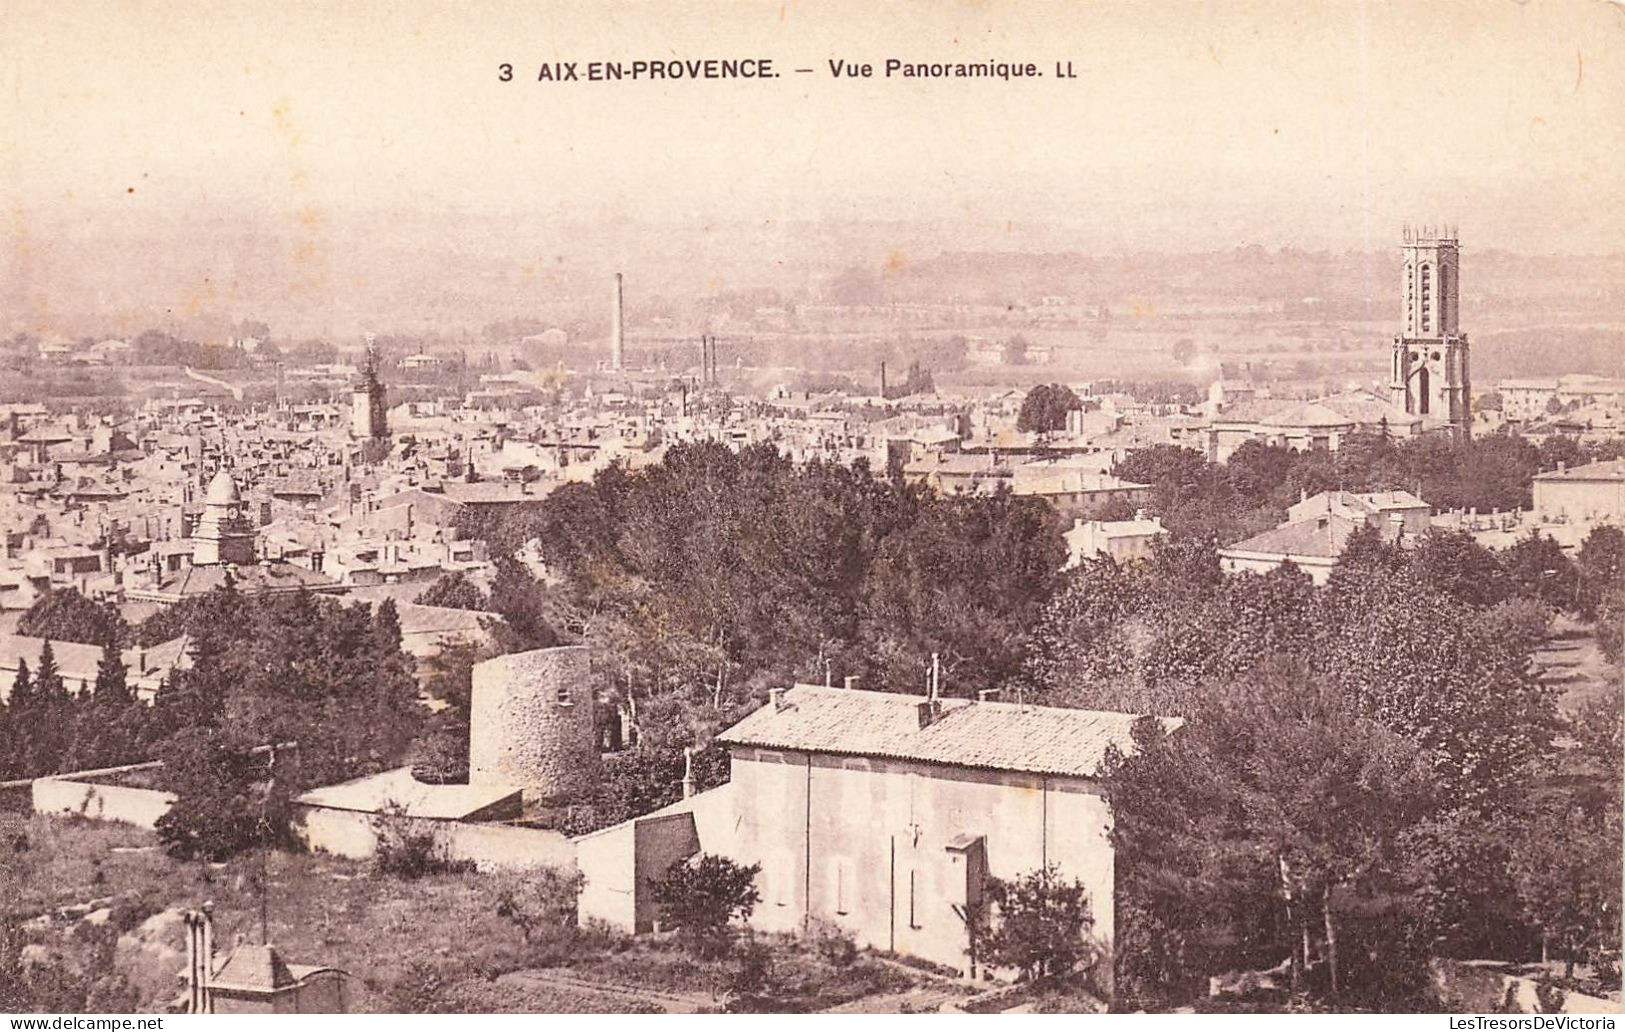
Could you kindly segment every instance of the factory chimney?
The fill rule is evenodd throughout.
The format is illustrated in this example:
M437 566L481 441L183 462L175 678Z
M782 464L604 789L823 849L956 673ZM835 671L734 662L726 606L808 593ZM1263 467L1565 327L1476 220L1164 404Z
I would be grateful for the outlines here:
M617 373L624 369L623 297L623 275L617 272L614 277L611 322L611 369Z

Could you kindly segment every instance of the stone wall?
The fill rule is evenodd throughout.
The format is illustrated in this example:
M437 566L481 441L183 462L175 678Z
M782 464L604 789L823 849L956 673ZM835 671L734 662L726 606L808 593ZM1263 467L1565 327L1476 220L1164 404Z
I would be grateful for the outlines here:
M431 832L445 847L448 859L472 861L479 871L516 870L539 867L575 867L576 859L575 845L558 831L509 825L425 818L388 818L409 833ZM296 829L309 848L354 859L368 859L376 852L375 815L366 812L296 804Z

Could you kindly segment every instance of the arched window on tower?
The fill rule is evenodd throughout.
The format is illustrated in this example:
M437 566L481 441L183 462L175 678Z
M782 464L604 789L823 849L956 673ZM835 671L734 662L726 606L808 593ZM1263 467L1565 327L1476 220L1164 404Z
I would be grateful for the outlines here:
M1419 397L1418 413L1424 415L1428 414L1430 409L1430 374L1427 366L1423 365L1418 371L1417 378Z

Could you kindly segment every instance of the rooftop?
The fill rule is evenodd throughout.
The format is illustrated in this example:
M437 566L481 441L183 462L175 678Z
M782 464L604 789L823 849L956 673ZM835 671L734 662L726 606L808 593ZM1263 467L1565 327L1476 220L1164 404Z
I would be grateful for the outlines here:
M267 992L292 986L298 981L271 945L243 945L235 948L210 980L211 987L215 988Z
M1248 553L1275 556L1335 559L1341 555L1351 536L1363 526L1363 522L1332 514L1328 514L1288 523L1220 549L1221 554Z
M823 753L903 759L956 766L1091 778L1098 776L1109 746L1126 753L1133 752L1131 729L1140 715L959 699L942 699L940 716L921 728L918 710L927 700L919 696L798 684L784 692L781 706L765 705L718 736L718 742ZM1170 732L1182 724L1177 718L1161 718Z
M1625 481L1625 459L1615 459L1537 474L1533 479L1539 481L1582 481L1615 482Z
M514 787L484 784L427 784L414 778L408 766L311 790L297 797L294 801L300 804L371 813L393 806L401 807L405 816L435 819L459 820L469 817L509 799L521 791Z

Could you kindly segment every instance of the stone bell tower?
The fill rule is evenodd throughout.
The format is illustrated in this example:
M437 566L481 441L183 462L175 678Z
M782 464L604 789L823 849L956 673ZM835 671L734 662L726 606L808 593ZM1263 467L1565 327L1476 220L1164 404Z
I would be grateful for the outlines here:
M387 389L380 379L378 355L373 337L368 333L365 361L358 379L352 389L352 414L350 432L352 437L366 439L380 439L389 437L387 421Z
M1459 331L1459 245L1454 227L1405 227L1404 231L1403 298L1402 333L1393 339L1391 394L1394 405L1433 421L1450 424L1463 433L1471 432L1471 387L1468 337Z

